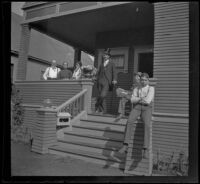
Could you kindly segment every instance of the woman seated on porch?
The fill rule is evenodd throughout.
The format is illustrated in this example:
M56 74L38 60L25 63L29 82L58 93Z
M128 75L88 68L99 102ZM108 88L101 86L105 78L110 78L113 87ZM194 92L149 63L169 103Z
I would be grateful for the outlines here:
M75 79L80 79L82 74L82 70L81 66L82 68L82 63L81 62L77 62L76 65L76 67L73 73L73 74L72 78Z
M68 62L64 61L63 64L63 68L58 74L57 79L59 80L60 79L64 80L72 78L72 73L68 68Z

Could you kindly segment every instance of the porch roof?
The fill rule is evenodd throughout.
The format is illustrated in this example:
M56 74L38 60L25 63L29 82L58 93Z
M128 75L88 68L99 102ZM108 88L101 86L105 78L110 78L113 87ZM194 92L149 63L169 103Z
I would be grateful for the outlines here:
M93 4L82 7L84 3L90 3L88 2L71 2L65 3L61 2L47 3L44 2L39 4L35 3L31 4L25 4L23 8L27 14L23 23L29 23L32 28L42 32L50 36L74 47L77 47L86 52L93 55L95 54L96 45L95 43L97 34L115 31L127 30L142 29L149 26L153 26L154 20L153 5L148 2L128 2L124 3L116 2L108 2L99 4L99 2L92 2ZM52 7L55 6L55 13L52 8L52 13L45 15L42 14L40 8L48 12L48 5ZM30 11L33 16L33 10L35 11L40 10L40 13L34 12L35 17L30 17ZM33 9L36 7L36 10Z

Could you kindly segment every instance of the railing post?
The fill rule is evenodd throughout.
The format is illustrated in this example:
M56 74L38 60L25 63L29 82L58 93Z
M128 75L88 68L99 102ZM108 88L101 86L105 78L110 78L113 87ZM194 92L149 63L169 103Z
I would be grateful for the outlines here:
M92 93L92 89L94 84L91 79L82 79L82 89L87 89L87 91L85 95L84 96L84 111L85 109L87 113L91 113L91 103Z
M36 114L35 128L33 134L33 138L32 151L43 154L48 153L48 147L53 145L57 142L56 135L56 131L57 113L54 109L48 108L40 108L36 110L37 116Z

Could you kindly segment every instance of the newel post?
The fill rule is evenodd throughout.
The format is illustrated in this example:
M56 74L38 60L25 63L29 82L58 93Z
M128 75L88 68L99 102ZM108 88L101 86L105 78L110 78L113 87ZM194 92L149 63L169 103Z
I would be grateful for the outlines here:
M94 84L92 80L90 79L82 79L82 89L87 89L86 96L85 94L84 101L84 110L88 111L87 112L87 113L91 113L91 103L92 93L92 89Z
M35 128L33 134L33 140L32 147L32 151L43 154L48 153L48 148L53 145L57 142L56 135L56 127L57 117L57 113L54 109L50 108L40 108L36 110L36 115Z

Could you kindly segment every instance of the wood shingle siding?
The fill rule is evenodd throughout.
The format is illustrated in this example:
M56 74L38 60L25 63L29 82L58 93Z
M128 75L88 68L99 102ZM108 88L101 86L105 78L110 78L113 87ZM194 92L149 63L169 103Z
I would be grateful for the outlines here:
M171 113L188 114L189 112L189 2L162 2L160 3L155 3L155 12L154 45L154 76L157 80L155 99L155 106L154 111L157 112Z

